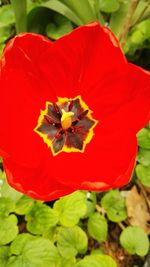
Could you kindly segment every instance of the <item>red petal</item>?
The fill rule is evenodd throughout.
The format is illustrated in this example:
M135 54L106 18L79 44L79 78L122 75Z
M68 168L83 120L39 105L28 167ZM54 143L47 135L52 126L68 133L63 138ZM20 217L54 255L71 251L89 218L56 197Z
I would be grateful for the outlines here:
M42 54L51 46L51 42L47 39L39 35L33 34L21 34L20 36L16 37L9 42L5 48L3 57L1 63L0 83L1 89L1 100L0 111L1 117L0 140L1 154L5 157L11 157L16 161L24 164L28 166L37 166L43 157L43 153L48 149L44 144L42 139L38 137L36 133L32 130L37 126L37 121L41 108L45 109L45 102L47 99L47 91L49 94L49 89L47 85L41 78L36 67L37 62L39 61Z
M124 127L128 128L128 131L136 133L147 124L150 119L150 72L146 71L143 69L139 67L132 64L128 64L128 74L126 80L127 78L129 86L131 89L131 96L130 101L129 101L118 110L114 116L116 119L114 118L115 122L117 120L118 125L123 124L124 124Z
M36 199L47 201L55 199L68 194L72 193L74 190L69 188L70 187L65 186L61 183L59 183L56 179L51 177L50 172L48 174L48 168L44 168L44 166L40 169L34 169L22 166L18 164L17 164L10 159L7 159L3 162L6 173L6 176L9 184L15 189Z
M47 200L77 189L103 190L121 185L129 181L134 164L137 147L135 134L149 119L150 98L149 87L150 81L149 74L139 68L127 63L113 34L106 28L101 28L98 23L80 27L71 33L52 44L40 36L30 34L18 36L6 46L2 62L1 84L2 88L0 113L3 114L1 121L2 125L0 132L1 153L5 158L11 155L11 159L5 159L5 167L9 181L14 187L35 197ZM80 95L93 112L93 117L100 121L94 130L95 135L86 148L84 153L61 153L54 158L41 138L33 132L41 109L45 109L45 101L55 101L57 96L71 98Z
M100 132L100 125L96 126L95 135L89 144L87 144L86 148L84 153L69 153L71 154L66 153L60 154L54 159L53 164L60 167L57 170L57 177L60 181L65 183L69 186L77 187L75 189L85 189L85 182L98 183L93 185L93 189L96 188L96 190L103 190L107 186L100 183L108 184L110 188L115 187L115 180L119 185L119 178L120 180L120 186L130 180L132 171L135 163L135 159L137 150L137 142L135 136L127 132L121 131L116 132L112 130L110 133L106 131ZM132 168L128 167L132 164Z
M119 45L113 34L106 28L102 28L97 22L78 28L69 34L56 41L42 57L42 63L38 66L41 71L42 76L49 83L51 88L56 91L57 96L66 97L71 98L80 95L93 111L95 108L95 102L99 107L99 112L95 111L101 117L105 114L110 113L130 97L127 94L127 86L122 85L126 80L127 63L125 58L119 47Z

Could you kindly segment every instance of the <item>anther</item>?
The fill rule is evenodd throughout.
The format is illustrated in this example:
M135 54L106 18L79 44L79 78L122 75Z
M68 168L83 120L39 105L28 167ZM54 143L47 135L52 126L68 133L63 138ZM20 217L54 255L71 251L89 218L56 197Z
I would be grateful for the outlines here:
M70 112L72 109L74 104L73 100L71 101L70 101L68 109Z
M81 120L87 115L88 111L89 110L85 110L85 111L81 113L78 117L79 120Z
M53 104L54 109L59 116L61 116L61 114L60 110L58 106L54 101Z

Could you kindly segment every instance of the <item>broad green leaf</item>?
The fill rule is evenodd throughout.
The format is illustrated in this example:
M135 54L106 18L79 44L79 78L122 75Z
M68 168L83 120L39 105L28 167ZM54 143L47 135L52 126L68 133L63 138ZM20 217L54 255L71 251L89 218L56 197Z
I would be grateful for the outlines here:
M12 242L10 246L11 254L15 255L19 255L23 252L25 245L31 240L33 240L38 237L36 237L30 234L26 233L24 233L17 235L17 236L13 242Z
M93 249L92 248L91 255L101 255L105 254L103 248L99 247L101 248Z
M1 247L0 248L0 266L2 267L6 267L9 257L10 253L10 250L8 246L3 246Z
M146 149L150 149L150 130L145 128L141 130L140 130L137 135L138 141L138 145L142 148Z
M57 224L58 220L58 216L57 211L56 211L49 207L45 204L35 204L31 210L26 216L27 223L27 227L28 231L34 234L42 234L47 231L48 231L49 228L54 226Z
M93 11L93 10L89 2L89 0L75 1L77 0L61 0L61 2L62 2L76 14L81 20L83 24L93 21L97 19L96 15Z
M55 11L64 16L77 25L82 25L83 23L82 21L76 13L65 4L61 1L57 0L51 0L44 2L40 5L43 7L49 8L51 10Z
M86 190L85 195L86 193L86 198L87 210L85 215L83 216L86 217L90 216L90 214L91 214L95 211L96 205L96 194L93 192L87 192Z
M0 245L4 245L9 243L15 239L18 233L17 221L17 217L14 215L9 215L8 217L4 218L0 218Z
M15 22L15 18L13 10L11 5L5 5L1 7L0 8L0 28L3 27L7 26L11 24L14 24Z
M150 165L150 150L139 148L138 154L137 157L137 161L143 165L146 166Z
M149 241L147 236L143 229L139 227L135 226L130 226L126 228L125 228L122 232L120 236L120 242L123 248L127 250L129 254L133 254L132 255L136 254L140 256L144 256L148 253L149 247Z
M0 163L2 163L2 158L0 156Z
M16 202L22 197L22 193L19 192L14 189L8 185L6 178L5 180L4 178L3 183L1 187L1 189L0 193L1 191L1 196L4 197L9 198L15 202Z
M116 12L119 8L120 6L120 1L118 0L112 0L114 1L106 0L99 0L99 6L101 11L108 13Z
M82 260L78 262L75 266L76 267L117 267L117 265L115 261L109 256L105 255L90 255L92 256L87 256Z
M59 14L58 13L56 17L55 15L55 19L56 23L55 24L52 22L47 25L46 30L47 36L55 40L72 31L73 29L72 23L67 19Z
M83 254L85 253L87 249L88 241L87 237L85 233L80 227L76 226L75 226L71 228L60 227L57 238L57 246L60 253L64 258L68 259L74 257L79 253L79 254Z
M60 266L59 264L60 260L60 256L56 247L47 239L40 237L34 237L36 238L30 240L28 239L25 243L23 239L23 247L21 244L22 249L19 255L13 256L10 258L7 267L46 267L44 266L56 267Z
M144 21L143 21L136 26L132 33L130 37L130 41L134 44L140 44L144 42L145 40L150 38L150 20L148 19Z
M15 209L15 213L20 214L18 215L23 215L28 213L32 208L34 204L34 200L31 198L25 195L23 195L16 203Z
M99 215L101 214L94 212L96 213L91 214L90 218L89 216L88 225L88 231L91 236L92 237L99 242L101 242L106 241L107 237L108 227L107 220L103 217L105 216Z
M86 202L86 198L85 193L80 191L77 191L67 196L63 197L55 202L54 206L54 210L58 212L59 216L59 220L62 225L67 227L71 227L77 224L81 218L85 215L87 208Z
M144 166L140 164L139 163L136 167L136 173L138 178L143 185L147 187L150 187L150 165L148 166Z
M123 198L118 190L112 190L105 194L101 201L101 203L102 207L106 210L108 218L112 221L115 222L120 222L126 219L127 217L127 215L125 205L125 199Z
M34 2L31 0L27 0L27 13L28 13L34 8L40 5L40 3L36 1L36 3L34 0Z
M53 12L49 9L45 7L39 6L38 6L34 8L28 13L27 22L27 28L29 32L32 32L42 34L44 35L45 33L46 28L48 24L52 21L52 15Z
M56 242L57 238L57 227L55 226L56 227L51 227L46 231L42 234L42 236L52 241L53 243Z
M74 258L66 259L62 257L61 262L61 267L75 267L76 259Z
M9 215L9 213L14 211L15 207L15 204L10 198L0 197L0 216L5 216Z
M2 27L4 26L0 27L0 44L4 44L2 43L4 42L10 37L11 31L11 26L7 25L9 26Z

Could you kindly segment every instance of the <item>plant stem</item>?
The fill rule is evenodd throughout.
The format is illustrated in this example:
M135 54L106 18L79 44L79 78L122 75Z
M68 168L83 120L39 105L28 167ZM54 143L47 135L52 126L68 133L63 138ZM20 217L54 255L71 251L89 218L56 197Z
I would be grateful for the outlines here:
M134 25L141 21L142 18L148 8L149 8L150 4L150 0L148 0L145 5L145 7L144 7L136 21L135 20Z
M131 3L129 7L128 12L123 24L122 30L120 34L118 39L119 39L122 49L124 50L126 43L126 42L128 35L129 30L131 26L131 20L134 12L136 8L139 1L140 0L131 0Z
M14 12L16 20L16 33L18 34L22 32L26 32L27 30L27 5L26 0L11 0L11 2Z

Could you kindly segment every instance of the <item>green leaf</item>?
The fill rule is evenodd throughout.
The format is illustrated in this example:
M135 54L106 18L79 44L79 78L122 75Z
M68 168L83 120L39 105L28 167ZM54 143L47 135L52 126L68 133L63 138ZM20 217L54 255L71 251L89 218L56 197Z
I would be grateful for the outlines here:
M128 14L128 10L131 3L131 0L127 0L125 1L121 1L120 3L120 7L116 12L112 13L110 20L109 26L110 28L118 38L123 28L124 23L127 15ZM112 0L111 2L113 2Z
M150 149L150 130L145 128L141 130L140 130L137 135L138 141L138 145L142 148L146 149Z
M106 0L99 0L99 6L101 11L108 13L116 12L119 8L120 6L120 1L118 0L112 0L114 1Z
M93 192L87 192L86 190L85 195L86 193L86 198L87 210L85 216L84 214L84 218L88 217L95 211L96 203L96 194Z
M7 267L43 267L48 266L53 267L57 267L60 265L58 265L60 261L60 256L57 249L52 243L52 242L47 239L40 237L36 237L33 239L27 238L26 243L23 235L22 240L23 243L21 243L21 239L18 239L18 241L21 245L21 249L20 253L14 256L10 257ZM17 247L19 247L19 243L18 242Z
M136 173L139 180L144 186L149 187L150 187L150 165L148 166L144 166L140 164L139 163L136 167Z
M10 246L11 252L11 254L15 255L19 255L23 252L25 245L29 242L27 241L33 240L37 237L27 233L23 233L18 235L17 236L13 242L12 242Z
M89 0L75 1L77 0L61 0L61 2L62 2L76 14L81 20L83 24L93 21L97 19L96 14L94 13L92 8L89 2ZM84 9L84 13L83 11Z
M45 34L45 30L50 21L52 21L52 11L46 7L38 6L34 8L28 13L27 22L27 27L29 32L32 32L41 34Z
M137 161L143 165L146 166L150 165L150 150L139 148L138 154L137 157Z
M127 215L125 205L125 199L123 198L118 190L112 190L105 194L101 201L101 203L102 207L106 210L108 218L112 221L115 222L120 222L126 219L127 217Z
M4 245L9 243L13 240L14 240L18 233L17 221L17 217L15 215L11 215L5 218L0 218L0 245Z
M34 204L34 200L31 198L25 195L23 195L16 203L15 209L15 213L20 214L18 215L23 215L28 213L32 208Z
M61 263L61 267L75 267L76 259L74 258L67 259L63 258L62 257Z
M100 12L99 4L99 0L89 0L89 4L90 4L93 10L93 12L97 18L96 20L100 22L101 25L104 25L105 23L105 22L101 13Z
M3 183L1 187L1 196L7 198L9 198L15 202L16 202L22 197L22 193L19 192L14 189L8 185L6 178L5 180L4 178Z
M137 24L137 20L138 22L138 23L149 17L150 13L150 6L147 7L147 0L143 0L139 1L135 11L132 17L132 25ZM142 17L141 15L141 11L144 10L145 8L145 12L144 12Z
M4 42L10 37L11 31L11 26L9 25L4 27L2 27L4 26L0 27L0 44L4 44L2 43ZM1 160L0 164L2 162Z
M3 246L1 247L0 248L0 266L2 267L6 267L7 263L9 258L10 250L8 246Z
M115 261L109 256L105 255L90 255L92 256L87 256L82 260L78 262L75 266L76 267L117 267L117 265Z
M108 228L107 220L101 215L100 214L95 212L96 213L94 213L89 217L88 224L88 231L91 236L92 237L99 242L103 242L106 241L107 238Z
M71 21L77 25L81 25L83 24L82 21L75 12L68 7L68 6L61 2L57 0L50 0L45 2L44 2L40 5L43 7L49 8L49 9L57 12L62 15L63 15Z
M86 201L86 197L84 193L85 192L77 191L73 193L56 201L54 205L54 210L58 212L59 216L59 220L62 225L67 227L71 227L77 224L81 218L85 215L87 208Z
M79 253L79 254L83 254L85 253L87 249L88 241L87 237L85 233L80 227L76 226L75 226L71 228L60 227L57 238L57 246L60 253L64 258L68 259L74 257Z
M27 227L28 231L34 234L42 234L47 231L48 231L49 228L54 226L57 224L58 220L58 216L57 212L46 205L44 204L35 204L33 208L31 210L26 216L27 223Z
M12 6L14 11L16 23L16 30L17 34L18 34L22 32L26 32L27 30L27 1L25 0L11 0Z
M56 24L52 23L49 23L46 28L46 30L47 36L55 40L72 31L73 29L72 23L69 20L62 16L58 14L57 13L57 17L56 15L55 18Z
M55 226L56 227L52 227L50 228L42 234L43 236L44 237L50 240L54 243L56 242L57 238L57 227Z
M101 248L93 249L92 248L91 255L101 255L105 254L103 248L99 247Z
M5 5L1 7L0 8L0 28L10 25L14 24L15 22L15 18L13 10L11 5Z
M8 216L10 212L13 212L15 208L15 204L10 198L0 197L0 216Z
M130 41L134 44L140 44L145 41L145 40L150 38L150 20L148 19L144 21L143 21L136 26L133 31L130 37Z
M120 242L123 248L127 250L129 254L133 254L132 255L136 254L140 256L144 256L148 253L149 247L149 241L147 236L143 229L139 227L135 226L130 226L126 228L122 231L122 232L120 236Z

